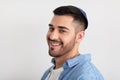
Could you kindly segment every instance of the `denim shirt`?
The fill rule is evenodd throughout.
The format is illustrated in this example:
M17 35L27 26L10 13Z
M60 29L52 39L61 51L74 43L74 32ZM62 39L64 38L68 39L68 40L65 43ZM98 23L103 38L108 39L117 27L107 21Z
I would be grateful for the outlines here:
M91 63L91 55L89 54L83 54L85 55L82 54L74 58L67 60L63 65L63 69L64 69L59 78L59 80L104 80L103 77L96 67ZM41 80L45 80L50 71L52 67L50 67L44 74L42 78L41 79ZM52 61L54 62L54 58Z

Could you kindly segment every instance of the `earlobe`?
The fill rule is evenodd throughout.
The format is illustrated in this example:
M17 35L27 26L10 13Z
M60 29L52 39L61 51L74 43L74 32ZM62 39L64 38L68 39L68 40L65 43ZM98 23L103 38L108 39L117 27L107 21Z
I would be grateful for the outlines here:
M85 33L85 31L80 31L77 35L77 42L79 43L83 40Z

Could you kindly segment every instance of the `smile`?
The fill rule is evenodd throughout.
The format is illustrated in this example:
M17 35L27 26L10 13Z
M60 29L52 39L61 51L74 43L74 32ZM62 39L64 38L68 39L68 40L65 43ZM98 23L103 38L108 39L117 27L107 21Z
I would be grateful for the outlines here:
M49 46L54 48L62 45L62 43L61 42L51 41L49 42Z
M59 46L61 44L58 42L51 42L51 45L55 46Z

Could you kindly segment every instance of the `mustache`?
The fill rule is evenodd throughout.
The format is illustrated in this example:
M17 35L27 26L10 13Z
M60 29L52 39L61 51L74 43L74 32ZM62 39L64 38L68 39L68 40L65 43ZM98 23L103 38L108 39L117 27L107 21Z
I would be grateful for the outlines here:
M55 42L61 42L61 41L56 39L52 39L48 38L48 41Z

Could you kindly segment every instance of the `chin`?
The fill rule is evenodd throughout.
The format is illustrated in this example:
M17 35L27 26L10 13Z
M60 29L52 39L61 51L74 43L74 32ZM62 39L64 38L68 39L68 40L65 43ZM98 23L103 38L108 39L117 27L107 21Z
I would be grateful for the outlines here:
M53 53L49 52L49 55L52 57L59 57L62 56L57 53Z

